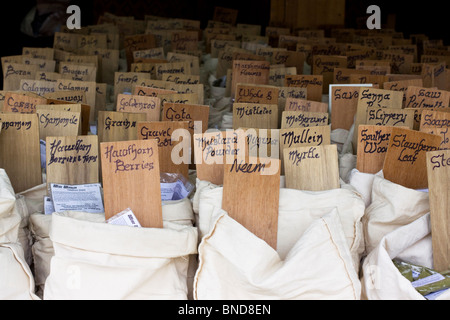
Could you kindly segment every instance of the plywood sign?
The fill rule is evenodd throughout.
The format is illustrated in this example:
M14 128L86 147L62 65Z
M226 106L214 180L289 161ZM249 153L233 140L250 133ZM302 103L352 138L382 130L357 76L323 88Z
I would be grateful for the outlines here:
M266 104L278 104L279 89L277 87L271 86L254 85L238 83L236 89L235 103L243 103Z
M117 100L116 111L120 112L131 113L144 113L147 117L147 121L160 121L161 115L161 101L158 97L153 97L134 95L119 94Z
M286 101L285 107L285 111L297 111L314 112L327 113L328 111L328 105L325 103L307 100L299 99L288 98Z
M330 94L329 101L331 113L331 122L332 130L341 129L350 130L355 121L355 116L357 112L357 109L361 86L362 85L332 85L330 90ZM367 85L365 86L369 87L372 85Z
M10 92L6 92L5 97L4 107L3 108L3 112L24 113L36 113L36 106L47 103L46 99L27 96L19 93Z
M159 158L157 141L153 139L150 140L132 141L105 143L100 143L100 148L104 194L105 218L109 219L128 208L132 210L140 224L145 228L163 228Z
M95 117L96 95L96 82L78 81L70 80L66 80L62 79L57 81L57 90L66 91L80 91L85 92L86 96L86 104L91 107L90 112L90 117L89 119L90 123L95 122Z
M150 73L130 72L116 72L114 78L114 97L117 98L118 94L129 92L131 93L134 85L137 85L146 79L150 79Z
M3 66L3 90L8 91L14 91L19 90L21 80L25 79L30 80L34 80L38 71L38 65L29 65L18 63L5 63Z
M340 188L340 182L337 145L328 145L326 146L317 146L294 148L284 150L284 164L286 180L286 188L299 190L312 191L325 191Z
M189 61L181 61L177 62L165 63L156 64L155 71L155 76L157 80L162 80L162 77L166 74L171 74L173 75L177 74L186 75L191 74L191 65Z
M106 111L99 112L98 127L98 134L100 142L112 142L133 140L137 140L137 128L138 122L142 122L147 121L146 114L140 113L129 113Z
M88 136L78 136L48 136L46 139L46 161L47 185L53 183L71 185L78 185L95 183L99 183L99 168L100 162L98 150L98 137L94 135Z
M60 111L40 109L36 112L38 116L39 122L39 136L41 140L45 140L49 136L78 136L81 132L81 119L80 121L81 114L80 112Z
M323 76L321 75L285 75L285 87L298 87L307 89L307 100L322 102L322 99L324 83Z
M427 166L430 203L431 225L434 269L439 272L444 272L450 269L450 234L449 230L450 220L450 206L449 202L450 196L450 187L449 183L450 179L450 151L437 151L427 153Z
M450 112L445 112L429 110L423 110L422 113L420 125L420 131L426 133L433 134L441 136L442 140L440 147L441 150L450 150L450 131L449 133L450 125Z
M232 66L232 70L233 76L232 80L231 95L234 99L236 92L238 82L239 83L255 84L256 85L268 85L269 81L270 67L270 63L266 61L256 61L234 60Z
M33 114L5 113L0 115L0 123L2 123L2 128L0 134L0 167L6 171L11 181L14 190L17 194L42 184L42 177L40 157L39 125L37 115Z
M44 96L46 99L57 100L64 101L62 102L81 104L86 104L87 102L86 97L86 93L83 91L56 91L54 92L45 94Z
M71 103L67 103L63 101L58 100L48 99L46 104L48 105L36 106L36 110L43 109L66 111L80 112L81 116L80 120L81 122L81 134L86 135L90 132L90 124L89 120L90 116L90 106L82 104Z
M357 170L363 173L374 174L380 172L383 168L386 154L389 144L393 128L394 127L369 125L360 125L358 132L357 157Z
M260 158L252 164L249 160L239 162L237 158L233 163L225 165L223 194L222 209L227 212L230 216L256 236L265 241L276 250L277 246L278 222L280 184L280 170L275 174L271 174L265 175L266 165Z
M230 131L209 132L194 135L194 149L195 161L197 172L197 178L202 181L207 181L219 186L223 185L224 181L224 167L227 161L233 161L237 157L245 157L246 154L245 135L244 131L240 130Z
M278 129L278 105L272 104L257 104L235 103L233 106L233 128L236 130L240 128L246 128L269 129Z
M251 157L269 158L276 159L280 159L280 129L273 129L269 130L265 129L243 128L245 132L246 140L248 147L248 155Z
M385 126L400 127L406 127L412 130L414 127L414 120L415 114L414 110L410 109L386 108L368 107L367 112L366 124L371 125Z
M124 46L126 58L128 65L128 70L133 60L133 53L134 51L150 49L157 47L156 42L155 36L151 34L141 34L137 35L126 35L124 38Z
M181 31L176 31L172 33L172 39L171 43L173 52L174 51L178 50L181 51L194 51L199 49L199 36L197 31L179 30Z
M314 55L313 60L312 73L315 75L323 75L323 93L325 94L329 92L329 85L333 83L334 72L334 68L347 68L347 56L318 55Z
M163 173L169 173L182 174L187 180L189 177L189 163L183 163L172 157L178 156L183 160L183 154L176 155L172 153L175 147L181 142L173 141L172 136L176 130L185 130L184 135L180 135L185 139L191 139L190 135L188 131L189 127L189 122L175 121L164 121L160 122L138 122L138 140L144 140L155 139L157 142L159 154L160 171Z
M185 121L189 122L189 129L192 135L192 137L194 133L204 133L208 129L209 119L209 106L201 105L190 104L170 103L166 103L163 108L163 121Z
M48 94L50 94L54 93L57 89L57 84L56 82L60 77L59 73L58 76L54 83L53 81L39 80L23 79L20 81L20 85L19 89L20 91L33 93L38 95L44 97Z
M67 62L60 62L59 67L59 72L62 79L67 79L71 80L97 82L97 67Z
M411 189L428 189L426 157L426 153L432 151L437 151L442 141L440 136L428 134L416 131L406 129L394 128L391 137L386 155L383 171L385 179Z
M446 91L429 88L416 87L410 86L406 92L406 97L405 108L426 108L433 109L448 108L450 100L450 92Z
M286 111L282 115L281 129L292 128L297 128L317 126L329 126L329 120L328 113L316 113L300 111Z
M385 82L383 85L383 89L387 90L398 91L403 92L404 94L403 101L405 107L406 97L406 92L408 87L413 86L418 87L422 87L423 85L423 80L421 79L411 79L409 80L402 80Z

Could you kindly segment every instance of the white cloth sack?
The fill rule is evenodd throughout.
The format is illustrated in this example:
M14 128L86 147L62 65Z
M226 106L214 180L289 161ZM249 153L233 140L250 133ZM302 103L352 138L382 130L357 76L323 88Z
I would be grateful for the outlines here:
M409 224L430 212L429 197L428 193L407 188L389 181L376 174L373 180L371 205L366 210L363 220L366 249L366 254L368 254L377 247L383 237L398 228Z
M330 213L314 221L311 225L295 243L285 259L280 258L277 252L265 242L254 235L230 217L222 209L215 209L213 216L214 221L211 233L204 238L199 248L200 263L195 282L194 293L195 300L354 300L360 300L361 287L347 244L347 240L342 230L340 220L336 209L332 209Z
M432 246L430 220L430 215L427 214L407 225L398 228L383 237L378 245L364 260L362 269L363 273L362 281L364 298L370 300L426 300L398 270L392 261L397 258L405 262L426 267L433 269L432 262ZM450 300L450 290L437 298L437 300Z
M184 300L188 299L188 270L190 266L190 256L197 253L198 238L197 229L193 227L171 222L164 222L164 229L133 228L106 224L104 215L97 215L75 212L53 214L50 235L56 255L51 259L51 270L45 284L44 300L51 300Z
M278 228L278 245L277 252L283 260L290 251L295 243L301 238L303 234L315 220L319 219L336 208L340 218L342 226L353 261L355 269L359 270L360 259L364 250L364 238L362 232L362 218L364 214L365 206L361 197L350 189L344 185L344 188L321 192L310 192L288 189L280 189L280 198ZM213 214L216 209L221 209L222 203L223 188L219 187L204 182L198 184L202 187L197 192L196 196L198 203L198 226L201 239L210 232L213 225ZM194 201L194 212L196 209L196 201Z
M356 169L352 169L350 173L348 179L348 183L361 195L364 200L366 207L369 207L372 201L372 188L375 177L375 174L369 174L361 172ZM382 178L382 173L380 173L380 174Z
M22 219L17 209L16 198L12 185L4 169L0 169L0 271L0 300L40 300L34 293L34 279L31 271L25 259L24 252L19 240L19 230Z

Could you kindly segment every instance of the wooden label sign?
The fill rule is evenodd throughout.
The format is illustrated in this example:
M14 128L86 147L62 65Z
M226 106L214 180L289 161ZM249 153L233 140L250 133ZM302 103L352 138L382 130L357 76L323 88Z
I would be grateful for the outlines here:
M300 128L318 126L329 126L329 120L328 113L316 113L300 111L286 111L282 115L281 129L294 128Z
M86 93L83 91L56 91L54 92L45 94L44 96L46 99L53 100L58 100L69 103L84 104L88 103L87 102L86 97Z
M219 186L223 185L224 181L224 166L231 158L233 162L236 157L246 156L245 133L241 130L227 130L229 131L211 132L207 132L203 134L194 134L194 153L198 179L202 181L208 181Z
M82 81L97 82L97 67L93 66L84 65L67 62L60 62L59 67L59 72L62 79L66 79L73 80Z
M301 52L291 51L284 51L278 50L276 51L275 51L270 61L272 64L279 65L284 65L287 67L292 67L296 68L296 74L303 74L303 69L305 61L305 54Z
M428 134L421 132L406 129L394 128L392 132L391 138L387 152L383 169L384 178L392 182L411 189L428 189L426 157L426 153L432 151L437 151L442 141L440 136Z
M81 122L81 135L88 135L90 128L89 117L90 119L90 106L82 104L68 103L59 100L47 99L47 105L37 106L36 107L37 110L44 109L52 110L67 111L80 112L81 116L80 120Z
M312 112L327 113L328 111L328 105L325 103L307 100L299 99L288 98L286 101L285 107L284 111L297 111Z
M46 104L47 100L42 98L38 98L32 97L17 93L11 92L6 92L5 96L5 100L3 110L3 112L24 113L36 113L36 105Z
M214 9L213 21L216 21L225 23L231 25L236 25L236 23L239 11L235 9L226 8L217 6Z
M371 125L383 126L402 127L406 127L412 130L414 127L414 120L415 114L414 110L410 109L384 108L373 107L369 107L367 111L367 115L366 124Z
M222 207L230 216L256 236L265 241L276 250L277 246L278 222L280 184L281 177L279 167L276 174L265 174L266 164L261 158L256 161L240 161L236 158L233 164L226 164L224 171L224 181Z
M278 129L278 105L272 104L257 104L235 103L233 106L233 126L234 130L241 128L273 129Z
M78 136L81 132L81 120L80 122L81 112L60 111L40 109L37 113L39 121L39 133L40 139L45 141L46 137L51 136Z
M360 94L361 85L331 85L329 102L331 111L331 122L332 130L339 129L351 130L350 129L354 123ZM372 85L366 85L368 87Z
M4 78L3 87L3 91L14 91L19 90L21 80L25 79L30 80L34 80L38 71L38 65L29 65L18 63L7 63L3 65L3 80Z
M154 48L143 50L138 50L133 52L133 61L135 62L140 59L153 59L164 60L165 58L164 48L162 47L157 47L159 48Z
M403 93L399 92L380 89L370 88L361 88L357 105L357 108L355 120L355 128L359 128L359 125L366 124L368 109L369 107L386 108L398 109L402 109L403 103ZM358 130L354 130L353 145L354 150L356 150L357 146Z
M450 150L450 135L449 131L450 125L450 113L430 110L423 110L422 113L420 127L420 131L426 133L438 135L442 137L442 142L440 148L442 150Z
M86 104L91 107L89 121L91 123L95 122L95 117L96 95L96 82L79 81L71 80L66 80L62 79L57 81L57 89L63 91L81 91L85 92L86 96Z
M100 142L112 142L133 140L137 140L137 128L138 122L142 122L146 121L146 114L142 113L129 113L106 111L99 111L98 128L98 134Z
M334 68L347 68L347 56L318 55L314 55L313 60L312 73L315 75L323 75L323 92L324 94L328 93L329 89L329 84L333 83L334 72Z
M204 133L208 129L209 119L209 106L203 105L188 104L174 103L166 103L163 108L163 121L185 121L189 122L189 129L192 136L196 133Z
M2 123L2 129L0 135L0 167L4 169L8 174L15 193L20 193L42 184L42 177L40 157L40 148L38 119L36 114L4 113L0 115L0 123Z
M433 109L448 108L450 100L450 92L446 91L429 88L416 87L410 86L406 92L406 97L405 108L426 108Z
M90 136L76 136L48 136L46 139L46 161L47 185L53 183L71 185L77 185L99 183L99 169L100 161L98 151L98 137L94 135Z
M133 60L133 51L144 50L158 47L157 46L155 36L151 34L140 34L138 35L126 35L124 38L124 45L127 63L129 68Z
M54 49L52 48L41 48L27 47L23 47L22 50L22 54L23 56L35 58L49 60L53 60L54 58Z
M190 75L178 74L174 75L170 74L164 74L162 78L162 81L173 82L174 84L187 85L192 85L201 84L200 81L200 76L194 75Z
M380 172L383 168L386 154L389 144L393 128L394 127L369 125L361 125L359 128L357 154L357 170L363 173L374 174Z
M383 85L383 89L388 90L396 91L400 91L404 93L403 102L403 106L405 106L406 98L406 91L409 86L422 87L423 85L423 80L421 79L411 79L409 80L402 80L385 82Z
M187 180L189 177L189 164L187 163L175 164L172 153L176 145L180 143L172 140L172 136L176 130L185 130L183 137L183 139L191 139L190 135L188 131L189 127L189 122L175 121L165 121L161 122L138 122L138 140L144 140L155 139L157 142L159 154L160 171L163 173L169 173L182 174ZM180 157L182 160L183 156L181 153Z
M296 75L297 71L295 67L277 67L271 66L269 77L269 85L280 87L285 85L285 79L286 75Z
M323 77L322 75L285 75L285 87L298 87L307 89L307 100L322 102L323 86L324 86Z
M51 82L55 82L60 78L61 78L59 73L56 72L40 71L36 74L35 80L46 81ZM21 85L22 87L22 84Z
M181 31L176 31L172 33L172 39L171 43L173 52L174 51L178 50L181 51L193 51L198 50L199 46L199 35L197 31L179 30Z
M187 75L191 73L191 65L189 61L178 61L180 62L162 63L156 64L155 71L155 75L157 80L162 80L162 78L165 74L169 74L176 75L176 74Z
M151 87L141 86L134 86L132 92L133 95L139 96L158 97L161 95L173 94L177 94L177 91Z
M251 157L258 157L267 159L269 158L276 159L280 159L280 129L273 129L269 130L265 129L243 128L245 132L246 139L248 150L248 155Z
M269 81L270 67L270 63L266 61L256 61L234 60L232 66L232 72L233 74L231 92L232 97L235 97L236 93L237 85L239 83L255 84L268 85Z
M450 269L450 234L449 230L450 220L450 206L449 202L450 196L449 192L450 188L449 184L450 178L450 151L445 151L427 152L427 167L430 202L431 225L434 267L437 272L444 272Z
M284 164L286 180L286 188L291 189L310 191L326 191L340 188L340 182L337 145L328 145L326 146L315 146L285 149L284 152Z
M57 90L57 86L56 82L52 82L43 80L36 80L22 79L20 82L20 86L19 90L26 92L34 93L40 96L44 97L48 94L52 94L53 93ZM59 73L57 79L61 77L60 76Z
M128 208L132 210L140 224L145 228L163 228L159 159L157 141L153 139L150 140L132 141L105 143L100 143L101 160L104 194L105 216L107 220Z
M117 98L118 94L128 92L132 92L133 85L137 85L142 81L151 77L149 73L131 72L116 72L114 78L114 97Z
M235 103L244 103L267 104L278 104L279 89L277 87L269 86L257 86L248 84L244 84L238 83L236 90Z
M177 93L173 94L161 94L157 96L161 99L161 105L163 108L166 103L173 104L183 104L196 105L200 105L200 103L198 99L198 94L194 93L182 94L184 93Z
M152 97L136 95L119 94L117 100L116 111L120 112L131 113L143 113L147 115L147 121L160 121L161 115L161 100L156 97Z

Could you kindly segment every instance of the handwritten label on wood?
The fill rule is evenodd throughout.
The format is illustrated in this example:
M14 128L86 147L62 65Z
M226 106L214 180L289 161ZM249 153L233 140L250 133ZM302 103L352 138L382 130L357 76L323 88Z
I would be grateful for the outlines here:
M36 80L22 79L20 82L20 86L19 90L24 92L28 92L36 94L40 96L44 97L48 94L52 94L53 93L57 90L57 86L56 82L57 81L53 82L42 80ZM57 79L59 79L61 75L57 74L58 75Z
M161 115L161 101L158 97L153 97L134 95L119 94L117 100L116 111L120 112L133 113L143 113L147 115L147 121L160 121Z
M449 133L450 125L450 112L445 112L429 110L424 109L422 113L420 125L420 131L426 133L438 135L442 137L442 142L440 148L442 150L450 150L450 131Z
M17 194L42 184L42 177L40 157L40 148L38 119L36 114L4 113L0 115L0 123L2 123L2 129L0 135L0 167L6 170L14 190Z
M307 89L307 100L322 102L322 98L324 82L322 75L285 75L285 87L298 87Z
M282 123L281 129L292 128L297 128L317 126L329 126L329 120L328 113L317 113L298 111L285 111L282 115L282 120L281 125Z
M126 209L130 208L143 228L163 228L159 158L157 141L153 139L149 140L104 143L100 143L101 160L104 192L105 214L107 220Z
M185 163L175 164L172 153L174 148L181 142L171 140L175 131L180 130L186 130L182 139L191 139L190 135L188 131L189 127L189 122L165 121L160 122L138 122L138 140L144 140L155 139L157 142L159 153L160 172L165 173L169 173L182 174L187 180L189 177L189 164ZM180 158L184 158L181 153Z
M340 188L340 182L337 145L328 145L326 146L317 146L294 148L284 150L284 162L286 181L286 188L299 190L314 191L325 191Z
M427 153L427 167L430 202L431 225L434 267L438 272L444 272L450 269L450 234L449 230L450 218L450 206L449 202L450 196L449 192L450 188L449 184L450 178L450 151L437 151Z
M267 104L278 104L279 90L277 87L269 86L264 86L260 85L260 86L245 84L238 83L236 90L235 103L244 103Z
M17 93L11 92L6 92L5 97L4 108L3 112L24 113L36 113L36 106L42 104L46 104L47 100L42 98L38 98L32 97Z
M328 111L328 105L325 103L307 100L299 99L288 98L286 101L285 107L285 111L297 111L314 112L327 113Z
M253 164L249 161L240 161L236 159L232 164L225 164L223 197L222 204L222 209L227 212L230 216L256 236L265 241L273 248L277 249L278 219L279 203L280 181L280 170L276 174L264 175L266 168L266 164L260 159Z
M86 96L86 104L91 107L90 113L90 117L89 122L95 122L95 117L96 95L96 82L79 81L67 80L57 80L57 89L63 91L81 91L85 92Z
M257 104L235 103L233 106L233 128L236 130L240 128L246 128L269 129L278 129L278 105L261 104Z
M256 61L234 60L232 66L233 73L231 93L232 97L235 97L237 84L241 83L268 85L269 81L270 67L270 63L266 61Z
M30 80L34 80L39 69L37 65L28 65L20 63L4 63L3 66L3 90L8 91L14 91L19 90L21 80L25 79Z
M46 161L47 185L54 183L70 185L77 185L99 183L99 170L100 162L98 150L98 137L94 135L88 136L76 136L48 136L46 139Z
M393 128L391 138L386 155L383 171L385 179L411 189L424 189L428 188L427 174L426 153L432 151L438 151L442 140L440 136L428 134L412 130L397 128Z
M122 141L137 140L137 128L138 122L142 122L147 121L146 114L140 113L129 113L106 111L99 112L98 129L99 142L113 142Z
M40 139L45 141L46 137L51 136L78 136L81 132L81 119L80 121L81 114L80 112L60 111L51 110L47 109L41 109L36 112L38 116L39 122L39 133Z
M367 111L367 115L366 124L370 125L400 127L406 127L412 130L414 127L414 118L415 114L414 110L410 109L384 108L373 107L369 107Z
M447 108L449 107L450 97L450 92L446 91L429 88L416 87L410 86L406 92L406 97L405 108L428 108L432 109Z

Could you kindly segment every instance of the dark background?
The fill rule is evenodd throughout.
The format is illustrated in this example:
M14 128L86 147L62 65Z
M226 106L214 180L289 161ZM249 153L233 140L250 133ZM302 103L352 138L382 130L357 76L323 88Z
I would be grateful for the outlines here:
M84 0L70 1L80 6L82 15L82 25L96 24L99 15L106 11L119 15L131 15L138 19L143 19L145 14L178 18L202 20L202 29L206 26L207 21L212 18L214 7L218 6L239 9L238 23L259 24L266 27L269 23L270 17L270 0L177 0L147 1L131 0L127 1L97 0L88 1ZM381 9L383 22L389 14L396 14L396 30L404 33L406 37L415 33L424 33L432 39L443 39L445 45L449 45L448 22L449 14L445 2L432 0L419 2L415 1L368 1L346 0L346 27L357 27L358 17L368 17L366 10L369 5L374 4L379 5ZM24 35L20 30L20 26L24 17L35 5L37 1L23 0L11 0L7 2L2 2L3 6L0 15L0 38L2 42L0 49L0 56L20 55L22 47L51 47L53 43L52 37L42 38L35 38Z

